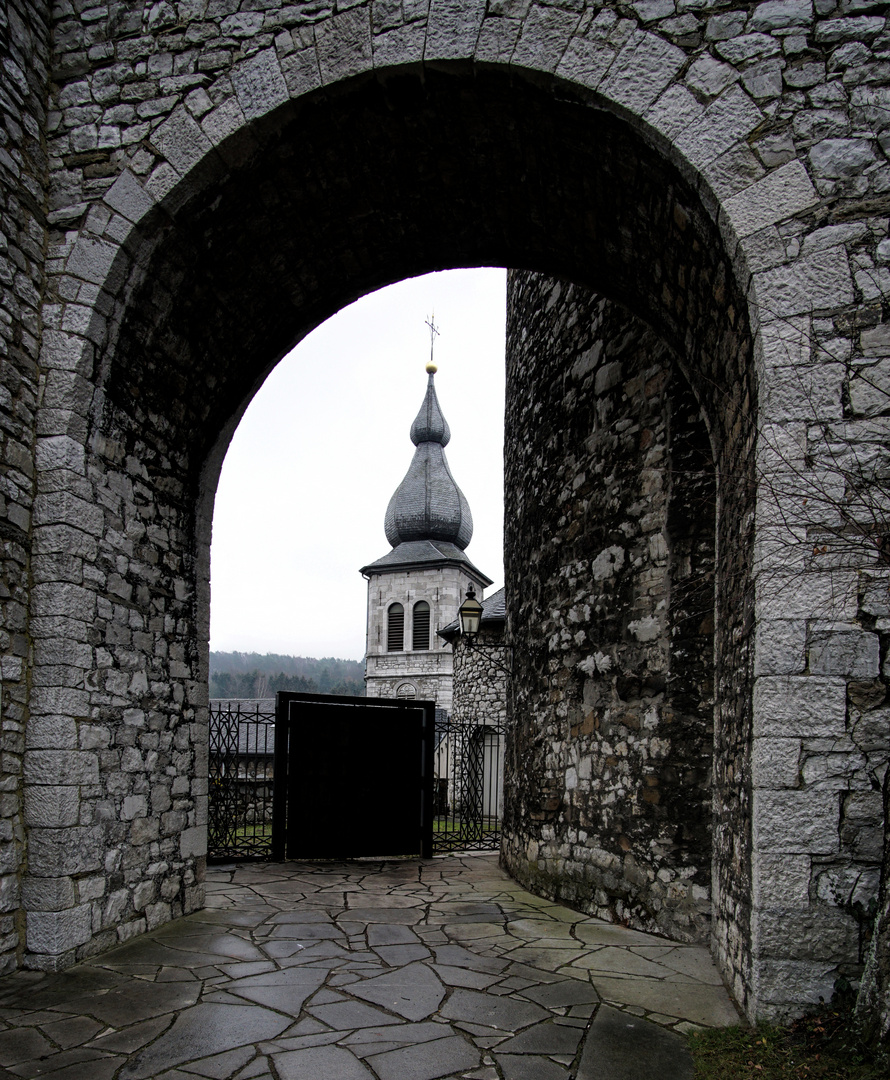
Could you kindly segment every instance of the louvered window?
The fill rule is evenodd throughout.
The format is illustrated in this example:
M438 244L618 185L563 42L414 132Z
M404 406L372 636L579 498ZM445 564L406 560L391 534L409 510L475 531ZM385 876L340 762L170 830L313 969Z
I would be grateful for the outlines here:
M404 647L404 607L398 603L393 603L388 610L387 645L387 651L402 651Z
M430 607L427 602L421 601L414 605L413 612L412 644L413 650L428 650L430 646Z

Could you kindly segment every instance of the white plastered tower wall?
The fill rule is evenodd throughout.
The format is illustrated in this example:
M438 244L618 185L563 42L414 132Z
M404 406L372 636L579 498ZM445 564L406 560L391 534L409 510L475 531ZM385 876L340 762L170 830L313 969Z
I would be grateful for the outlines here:
M366 692L369 697L408 696L403 688L409 684L418 699L433 700L443 709L451 710L453 685L453 656L451 646L436 634L436 630L453 621L471 583L480 596L488 579L460 567L440 567L433 569L418 569L370 575L368 582L368 646L366 656ZM430 647L425 650L412 650L414 604L422 600L430 605ZM404 649L390 652L387 648L387 614L392 603L401 603L405 609Z

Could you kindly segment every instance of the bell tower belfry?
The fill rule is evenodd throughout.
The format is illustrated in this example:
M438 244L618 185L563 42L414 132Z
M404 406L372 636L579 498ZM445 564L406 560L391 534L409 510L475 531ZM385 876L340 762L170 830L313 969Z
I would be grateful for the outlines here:
M450 645L437 636L436 630L454 620L469 584L479 592L492 583L464 554L474 531L468 502L453 478L443 451L452 436L438 402L434 382L437 367L431 362L427 365L428 381L425 398L409 432L416 449L410 468L389 502L384 523L386 536L393 550L360 570L368 581L366 664L366 696L371 697L401 697L434 700L440 708L451 709L453 661Z

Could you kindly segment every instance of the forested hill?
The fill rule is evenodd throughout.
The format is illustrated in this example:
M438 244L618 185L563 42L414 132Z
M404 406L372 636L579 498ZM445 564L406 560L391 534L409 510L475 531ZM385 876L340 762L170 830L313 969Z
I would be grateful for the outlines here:
M257 698L270 697L280 690L337 694L351 696L364 696L364 662L332 658L319 659L281 655L240 652L210 652L210 698Z

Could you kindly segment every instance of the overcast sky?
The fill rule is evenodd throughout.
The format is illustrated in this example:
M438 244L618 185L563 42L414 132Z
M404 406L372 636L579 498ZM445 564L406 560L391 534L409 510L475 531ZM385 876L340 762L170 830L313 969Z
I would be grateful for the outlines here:
M505 270L454 270L411 279L362 298L320 326L275 368L249 407L234 436L223 467L215 505L211 562L211 649L362 659L365 650L366 584L358 569L390 551L382 526L388 501L409 467L414 451L408 432L425 394L430 342L425 320L434 312L440 332L435 349L437 395L453 436L445 452L455 480L468 499L475 524L468 557L495 582L487 595L502 585Z

